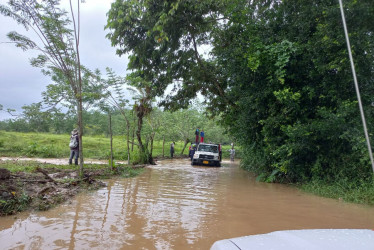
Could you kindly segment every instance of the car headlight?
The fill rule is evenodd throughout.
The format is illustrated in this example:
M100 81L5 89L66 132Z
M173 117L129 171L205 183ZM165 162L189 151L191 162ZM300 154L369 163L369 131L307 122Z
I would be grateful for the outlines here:
M199 158L199 154L196 154L196 152L193 156L194 159L198 159Z
M214 160L218 160L220 158L218 156L214 156Z

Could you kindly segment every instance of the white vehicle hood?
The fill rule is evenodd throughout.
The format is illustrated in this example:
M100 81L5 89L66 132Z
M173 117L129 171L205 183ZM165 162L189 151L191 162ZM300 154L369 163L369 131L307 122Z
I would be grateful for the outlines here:
M196 151L195 154L209 155L216 156L219 154L217 153L215 153L203 151Z
M212 245L211 250L236 250L240 249L245 250L296 250L358 250L374 250L374 231L367 229L314 229L312 230L295 230L277 231L266 234L255 235L229 239L217 241Z

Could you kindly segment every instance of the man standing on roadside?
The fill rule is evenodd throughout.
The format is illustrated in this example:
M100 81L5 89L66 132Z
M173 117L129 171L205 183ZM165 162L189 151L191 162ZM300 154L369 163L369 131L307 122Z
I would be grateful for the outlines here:
M174 150L175 142L172 142L170 146L170 152L171 158L173 158L174 152Z
M79 130L75 129L71 132L70 143L69 142L70 152L69 162L70 166L72 163L72 159L75 158L75 165L78 165L79 151L79 140L78 131Z

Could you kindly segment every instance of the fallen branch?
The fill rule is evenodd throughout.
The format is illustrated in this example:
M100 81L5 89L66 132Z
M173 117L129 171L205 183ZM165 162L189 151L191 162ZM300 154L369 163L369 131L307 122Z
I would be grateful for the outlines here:
M47 172L39 167L38 168L37 166L36 171L41 173L48 179L54 183L57 184L57 183L53 178L49 176Z
M147 164L140 164L142 165L137 165L131 166L132 169L143 168L147 166Z
M44 184L48 182L49 181L43 180L24 180L20 179L19 181L25 182L36 183L43 183Z
M37 196L39 196L51 191L55 191L56 189L57 188L50 186L48 186L44 188L37 193Z

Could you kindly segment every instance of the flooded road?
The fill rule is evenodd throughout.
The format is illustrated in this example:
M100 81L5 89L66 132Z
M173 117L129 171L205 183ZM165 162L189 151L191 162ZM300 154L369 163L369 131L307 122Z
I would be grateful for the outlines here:
M142 175L131 179L116 179L107 181L108 186L92 193L81 194L71 201L49 211L18 215L0 218L0 249L209 249L215 240L289 229L339 228L374 228L374 208L365 206L342 203L334 200L321 198L303 193L293 188L277 184L258 183L250 174L238 168L237 164L224 163L222 168L192 167L187 159L158 162L157 166L146 169Z

